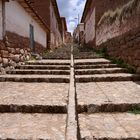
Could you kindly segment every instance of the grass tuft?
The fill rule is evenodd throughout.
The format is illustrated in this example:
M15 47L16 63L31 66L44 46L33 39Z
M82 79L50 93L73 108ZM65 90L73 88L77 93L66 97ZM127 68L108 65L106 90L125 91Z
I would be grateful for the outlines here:
M108 53L107 52L107 48L105 47L100 50L96 51L97 53L98 55L99 53L99 56L103 57L110 60L111 62L118 65L119 67L127 69L129 73L134 74L136 73L136 71L134 67L130 65L125 62L120 58L119 59L115 58L113 58L109 57Z
M129 112L128 110L129 113L136 114L140 114L140 107L136 106L135 106L131 108Z

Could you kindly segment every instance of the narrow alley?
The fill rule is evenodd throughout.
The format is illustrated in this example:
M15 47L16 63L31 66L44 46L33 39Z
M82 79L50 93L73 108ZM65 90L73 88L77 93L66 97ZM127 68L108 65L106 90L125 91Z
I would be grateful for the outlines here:
M98 139L140 139L139 130L140 115L136 115L128 112L134 107L139 106L140 102L140 81L140 76L135 74L129 74L126 69L120 68L115 64L112 64L110 61L100 57L95 52L91 58L85 59L89 56L90 52L86 52L85 58L74 59L74 52L72 50L71 59L65 59L61 54L61 58L57 59L51 59L35 60L27 62L25 65L17 66L15 70L9 71L7 75L1 75L0 78L1 95L0 104L0 127L1 125L0 133L2 139L30 139L71 140L83 139L87 140ZM70 51L69 46L67 49ZM73 48L72 43L71 46Z
M48 0L0 0L0 140L140 140L140 0Z

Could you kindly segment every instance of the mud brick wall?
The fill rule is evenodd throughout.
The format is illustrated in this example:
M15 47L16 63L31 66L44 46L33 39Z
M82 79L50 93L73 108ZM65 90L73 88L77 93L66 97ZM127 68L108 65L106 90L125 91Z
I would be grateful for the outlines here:
M132 6L129 2L129 9L127 6L127 11L123 9L121 10L123 10L121 14L122 18L121 17L120 19L118 14L113 21L113 23L108 17L108 19L100 24L98 24L96 32L96 47L94 47L98 50L100 50L104 48L107 48L107 51L108 55L114 58L119 58L123 60L127 63L135 67L138 74L139 72L140 74L140 11L138 8L139 4L138 2L140 1L134 1L137 2L137 6L135 3L135 7L132 8ZM134 7L134 2L133 5Z
M140 27L139 27L137 28L136 28L127 32L124 34L123 35L112 38L96 47L96 49L101 50L103 48L107 48L107 52L110 57L114 58L121 59L125 62L131 65L136 69L137 73L140 73Z
M14 33L8 32L6 32L6 37L5 41L0 40L0 73L3 73L5 71L4 68L7 69L11 69L9 68L13 69L18 63L24 62L30 59L31 57L31 50L29 46L30 46L30 43L29 38L23 37L18 35ZM40 54L41 54L47 49L45 48L38 43L35 42L35 52L39 53Z

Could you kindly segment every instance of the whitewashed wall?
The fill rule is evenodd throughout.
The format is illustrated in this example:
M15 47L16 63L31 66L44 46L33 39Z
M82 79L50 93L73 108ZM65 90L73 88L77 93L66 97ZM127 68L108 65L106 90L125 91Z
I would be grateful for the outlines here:
M2 39L2 1L0 0L0 39Z
M31 23L34 27L34 33L35 41L39 43L45 47L46 47L46 42L47 42L46 40L47 36L46 38L46 33L38 23L30 16L18 2L14 1L9 1L11 2L6 2L6 30L12 32L13 32L25 37L29 37L29 26Z
M89 43L91 40L92 42L95 37L95 7L94 10L93 10L91 15L89 16L91 17L87 17L88 19L87 23L86 21L85 30L85 43Z

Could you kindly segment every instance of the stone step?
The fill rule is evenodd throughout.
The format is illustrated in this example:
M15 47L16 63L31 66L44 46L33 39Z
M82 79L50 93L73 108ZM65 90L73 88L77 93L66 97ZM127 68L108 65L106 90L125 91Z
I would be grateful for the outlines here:
M16 70L7 71L7 74L24 74L22 75L27 74L36 74L40 75L38 74L45 75L70 75L70 71L68 70L41 70L37 69L39 70L35 69L37 70L22 69L14 69Z
M125 73L129 71L127 69L119 68L103 68L101 69L88 69L76 70L75 73L77 75L86 75L99 74L108 74L111 73L109 74L114 73Z
M6 74L8 75L0 75L0 82L9 82L7 81L16 82L39 82L54 83L69 83L69 76L65 75L10 75Z
M140 82L134 83L136 82L129 81L127 82L102 82L84 83L78 83L76 84L76 88L78 107L78 112L81 113L85 112L89 113L104 112L125 112L130 110L134 107L139 106L140 108Z
M89 65L102 64L108 64L112 63L108 60L101 58L99 59L85 59L75 60L75 65Z
M121 81L139 81L140 79L140 75L131 74L123 73L117 73L113 74L103 74L87 75L76 75L76 82L106 82Z
M64 84L58 83L60 84L52 83L29 83L1 82L0 85L0 113L13 113L17 112L28 113L67 113L67 105L69 84Z
M21 66L17 66L16 69L40 69L53 70L70 70L70 66L64 65L19 65Z
M82 140L95 140L93 139L100 140L140 140L140 115L131 114L127 113L121 113L123 114L118 113L112 114L96 113L98 114L80 114L79 117L79 121L81 137Z
M65 140L65 136L66 120L66 115L64 114L25 114L15 113L11 114L5 113L4 114L0 114L0 127L1 125L0 134L0 139L5 140L5 139L20 140Z
M36 61L38 60L34 61L30 61L26 62L26 64L31 65L70 65L70 60L59 60L55 59L57 60L40 60Z
M91 69L104 68L114 68L119 67L115 64L98 64L94 65L76 65L75 67L76 71L78 69Z
M71 59L71 57L69 56L65 57L61 56L63 57L59 56L47 57L43 56L43 60L63 60L67 61Z

